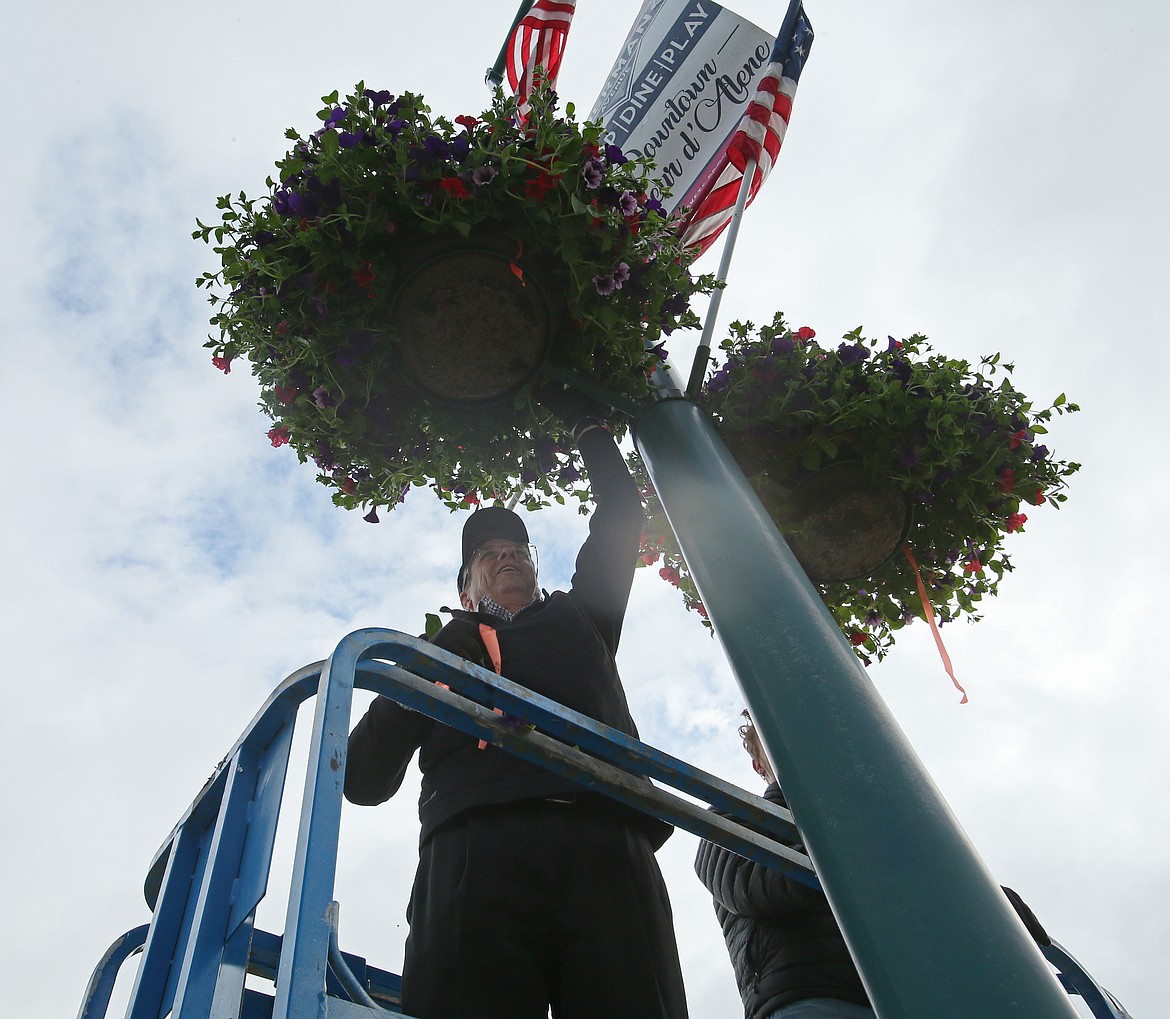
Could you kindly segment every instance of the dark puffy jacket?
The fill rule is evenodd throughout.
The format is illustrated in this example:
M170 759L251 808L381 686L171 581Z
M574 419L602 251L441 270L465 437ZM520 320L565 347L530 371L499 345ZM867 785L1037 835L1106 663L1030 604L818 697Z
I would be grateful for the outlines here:
M453 619L433 639L437 645L491 670L493 666L478 631L482 621L496 630L504 677L636 738L615 658L633 577L643 517L640 498L612 436L597 428L582 435L579 446L596 501L589 535L578 556L570 592L556 592L520 612L513 620L455 610ZM441 824L473 808L578 792L582 787L496 747L478 748L478 740L378 696L350 735L345 780L345 797L359 804L378 804L397 792L416 749L423 777L419 806L422 842ZM673 829L632 809L628 816L645 830L657 848Z
M754 863L707 841L701 842L694 866L699 877L712 894L716 915L722 928L744 1007L745 1019L763 1019L778 1008L809 998L832 998L867 1007L870 1003L824 894L759 864ZM768 800L786 807L779 785L771 784L764 794Z

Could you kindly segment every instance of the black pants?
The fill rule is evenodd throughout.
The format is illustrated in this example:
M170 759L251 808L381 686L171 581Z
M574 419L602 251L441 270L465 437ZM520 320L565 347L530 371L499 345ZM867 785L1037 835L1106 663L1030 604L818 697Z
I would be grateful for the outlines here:
M551 1006L554 1019L686 1019L686 1003L668 896L648 839L610 809L593 803L563 804L535 801L474 812L438 829L422 849L408 912L410 927L403 974L403 1008L407 1015L421 1019L545 1019Z

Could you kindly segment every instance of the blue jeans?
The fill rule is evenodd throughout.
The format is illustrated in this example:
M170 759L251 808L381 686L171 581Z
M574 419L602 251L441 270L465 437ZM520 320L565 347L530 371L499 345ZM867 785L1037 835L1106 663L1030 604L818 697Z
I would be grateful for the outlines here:
M869 1008L831 998L816 998L804 1000L782 1007L769 1015L766 1019L876 1019L875 1013Z

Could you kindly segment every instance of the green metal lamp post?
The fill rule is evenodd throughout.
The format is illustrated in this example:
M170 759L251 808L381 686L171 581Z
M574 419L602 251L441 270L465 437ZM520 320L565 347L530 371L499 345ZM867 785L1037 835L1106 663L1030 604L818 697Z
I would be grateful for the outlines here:
M666 397L642 411L635 424L635 440L804 837L809 852L881 1019L1074 1019L1078 1014L967 838L851 648L702 410L689 397Z

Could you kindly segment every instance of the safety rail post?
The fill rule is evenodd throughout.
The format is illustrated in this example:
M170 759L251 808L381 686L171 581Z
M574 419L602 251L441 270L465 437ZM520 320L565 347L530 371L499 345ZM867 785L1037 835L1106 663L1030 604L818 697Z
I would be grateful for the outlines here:
M769 755L773 760L810 855L878 1013L884 1019L1076 1019L1076 1011L967 838L838 627L702 410L688 398L663 398L642 412L635 424L635 440Z
M345 640L321 671L314 713L307 777L303 797L273 1009L273 1019L324 1019L327 1013L326 978L346 756L356 660Z

